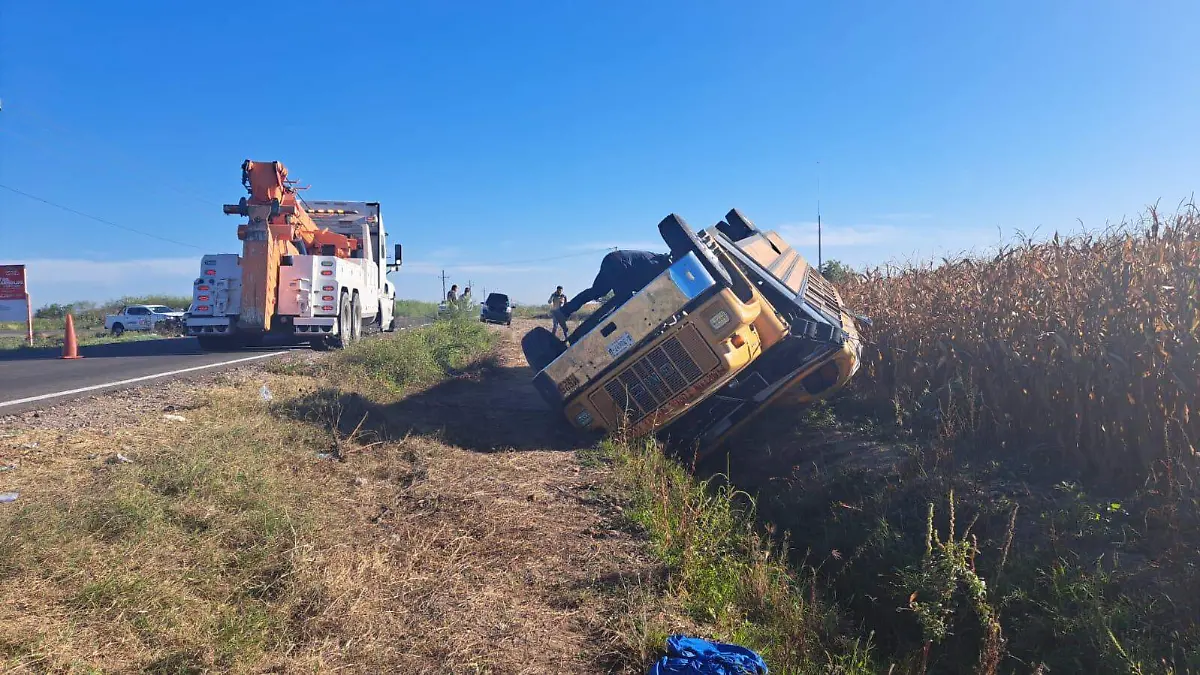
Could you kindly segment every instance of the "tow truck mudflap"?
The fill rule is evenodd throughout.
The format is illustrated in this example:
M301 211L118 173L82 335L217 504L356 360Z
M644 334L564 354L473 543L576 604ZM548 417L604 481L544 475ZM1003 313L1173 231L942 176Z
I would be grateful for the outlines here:
M312 335L333 335L337 334L337 317L293 317L291 323L295 334L299 336Z
M202 317L196 316L191 316L185 322L185 327L188 334L193 336L206 335L230 335L234 332L233 327L233 323L229 317L225 316Z

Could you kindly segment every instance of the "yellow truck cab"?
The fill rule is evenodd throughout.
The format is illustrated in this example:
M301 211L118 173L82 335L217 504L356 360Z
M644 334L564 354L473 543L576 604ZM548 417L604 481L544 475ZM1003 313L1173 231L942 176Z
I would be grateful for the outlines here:
M706 454L766 406L783 398L809 403L839 390L857 370L860 347L853 318L846 314L837 291L774 232L761 233L735 209L719 225L697 234L675 213L659 223L660 234L671 250L672 265L623 304L611 300L581 324L564 344L540 326L524 337L522 347L535 374L533 383L544 399L579 429L622 431L635 436L655 432L670 441Z

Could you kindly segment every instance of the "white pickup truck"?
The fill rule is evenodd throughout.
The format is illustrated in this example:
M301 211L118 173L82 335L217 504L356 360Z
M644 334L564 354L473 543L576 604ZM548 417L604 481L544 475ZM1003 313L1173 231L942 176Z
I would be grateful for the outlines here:
M105 329L115 336L119 336L126 331L149 331L154 330L162 324L174 324L182 321L185 313L162 305L130 305L122 308L119 313L106 315L105 320Z

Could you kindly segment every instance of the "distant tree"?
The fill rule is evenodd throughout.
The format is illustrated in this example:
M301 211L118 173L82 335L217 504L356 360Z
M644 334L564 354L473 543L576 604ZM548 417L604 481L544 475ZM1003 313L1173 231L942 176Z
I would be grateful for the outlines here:
M71 305L65 305L57 303L53 303L44 306L36 310L34 314L35 318L46 319L62 319L71 309Z
M842 283L849 280L854 273L853 269L846 265L840 261L832 259L824 262L820 269L821 274L829 281L835 283Z

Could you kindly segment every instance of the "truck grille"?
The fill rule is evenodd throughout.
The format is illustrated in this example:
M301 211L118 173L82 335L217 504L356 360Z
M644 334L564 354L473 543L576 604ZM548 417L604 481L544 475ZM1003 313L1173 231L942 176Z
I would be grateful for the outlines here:
M810 267L806 276L806 282L804 288L804 299L809 303L837 320L839 327L841 319L841 306L834 288L815 268Z
M637 423L701 378L704 373L712 368L703 368L689 351L701 348L712 358L711 352L694 327L688 326L679 335L669 338L632 363L604 385L604 391L611 399L618 412L626 414L630 422Z

